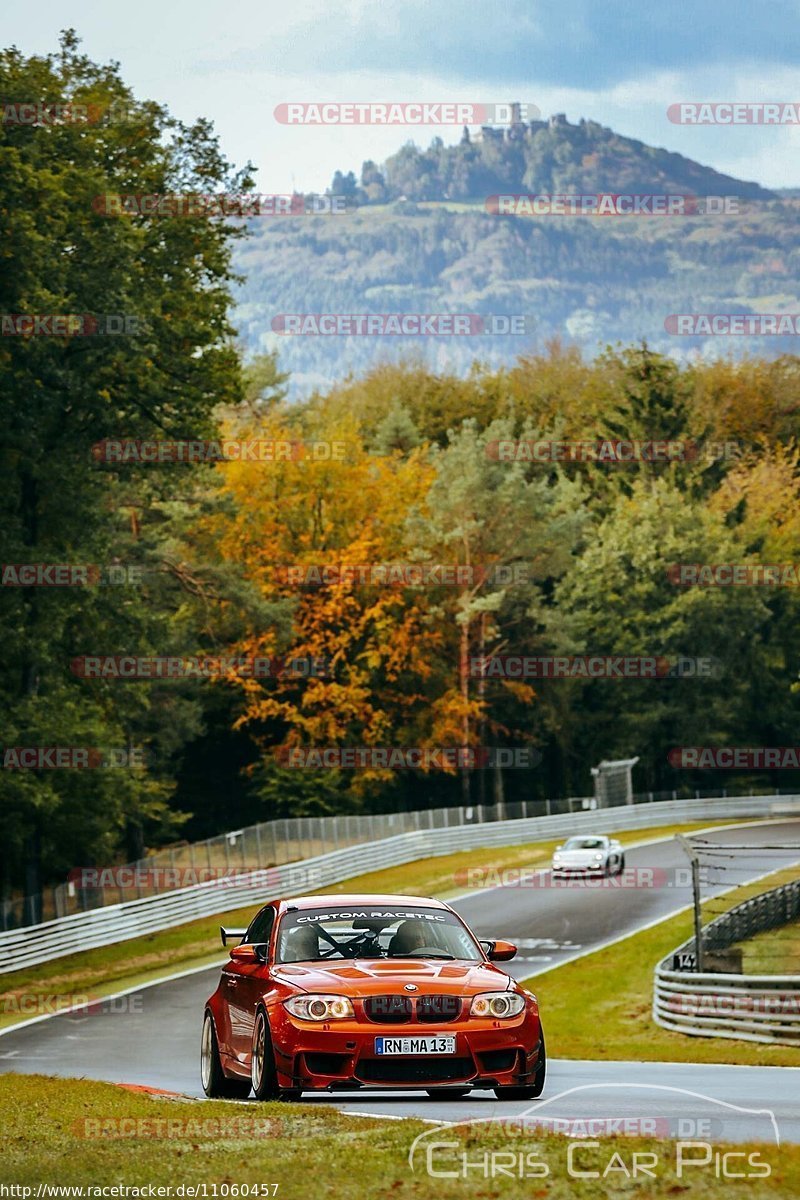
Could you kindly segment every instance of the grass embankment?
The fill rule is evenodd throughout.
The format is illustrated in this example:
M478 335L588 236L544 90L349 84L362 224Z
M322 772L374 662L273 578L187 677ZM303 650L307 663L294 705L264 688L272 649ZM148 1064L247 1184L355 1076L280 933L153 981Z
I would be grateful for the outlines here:
M0 1078L0 1125L3 1135L3 1184L33 1187L37 1185L171 1187L173 1196L186 1195L185 1186L205 1185L205 1197L242 1195L241 1185L259 1185L258 1197L276 1195L279 1200L304 1200L307 1196L370 1200L380 1197L450 1200L489 1198L567 1200L601 1197L648 1198L688 1193L699 1200L731 1200L740 1194L756 1200L800 1195L800 1146L736 1145L771 1167L767 1178L723 1178L714 1163L677 1172L679 1143L630 1137L596 1138L576 1150L574 1170L598 1172L598 1179L570 1177L567 1168L568 1138L540 1132L515 1137L481 1126L446 1130L446 1140L457 1147L431 1155L436 1177L427 1174L424 1151L414 1154L415 1171L408 1163L413 1139L433 1128L418 1120L390 1121L350 1117L330 1106L179 1101L139 1094L101 1083L7 1075ZM548 1176L514 1178L508 1155L525 1168L526 1151L548 1167ZM474 1165L494 1150L504 1153L504 1175L489 1177ZM625 1177L632 1169L634 1152L655 1155L647 1161L654 1176ZM745 1159L736 1157L735 1170L748 1170ZM207 1123L228 1122L227 1131ZM260 1135L254 1132L252 1122L260 1122Z
M742 950L742 968L744 973L750 975L793 975L800 976L800 919L778 929L764 932L736 945Z
M0 1030L37 1013L37 997L45 997L48 1003L74 997L77 1003L87 996L92 1000L156 980L171 973L221 963L226 956L219 942L219 926L242 927L248 924L257 906L250 905L115 944L71 955L0 977ZM356 877L319 890L329 894L340 894L348 891L424 895L446 898L463 892L465 871L481 867L492 871L547 866L557 840L515 846L482 848L416 861ZM615 835L625 844L708 827L707 823L695 823L619 833Z
M632 935L606 949L530 978L526 985L538 996L550 1051L558 1058L717 1063L800 1067L800 1048L693 1036L671 1032L656 1025L651 1016L654 970L657 963L693 935L693 916L690 911L668 919L647 930ZM785 868L756 883L745 885L713 901L714 916L755 894L797 878L797 868Z

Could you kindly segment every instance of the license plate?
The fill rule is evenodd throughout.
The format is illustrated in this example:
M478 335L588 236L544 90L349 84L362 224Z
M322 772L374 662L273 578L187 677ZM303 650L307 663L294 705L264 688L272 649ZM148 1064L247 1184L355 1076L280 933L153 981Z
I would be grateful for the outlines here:
M375 1054L380 1055L402 1055L406 1056L423 1055L454 1055L456 1051L456 1036L387 1037L383 1036L375 1037Z

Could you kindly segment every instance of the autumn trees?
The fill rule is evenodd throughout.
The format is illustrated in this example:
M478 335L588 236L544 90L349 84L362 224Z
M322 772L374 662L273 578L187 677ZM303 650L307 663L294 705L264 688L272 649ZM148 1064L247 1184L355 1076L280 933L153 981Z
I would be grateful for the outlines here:
M677 587L672 567L679 562L788 561L797 555L798 455L783 418L771 436L785 372L772 366L747 415L751 438L723 441L724 428L707 405L710 391L737 396L735 370L680 369L645 346L608 351L590 365L558 345L505 374L477 370L467 381L431 375L416 365L390 366L299 404L272 406L247 432L345 447L340 459L298 458L267 472L243 463L219 468L235 516L222 519L220 546L271 601L292 605L290 652L322 655L331 667L327 679L246 682L239 724L261 747L252 783L275 811L327 811L340 805L442 802L586 792L589 766L604 757L640 755L640 784L656 790L709 785L709 777L675 773L667 751L689 740L785 742L798 704L792 656L797 645L796 596L788 590ZM276 747L298 745L535 745L543 756L540 769L493 778L471 771L449 780L379 771L320 775L318 791L274 761ZM476 662L506 655L653 655L685 667L652 681L512 679L480 674ZM685 449L672 461L653 463L640 456L624 463L504 461L497 445L592 440L665 440ZM448 585L381 585L372 575L344 578L320 569L388 563L447 563L472 570ZM243 644L252 650L277 646L275 631L263 630ZM757 365L744 362L741 372L752 382Z

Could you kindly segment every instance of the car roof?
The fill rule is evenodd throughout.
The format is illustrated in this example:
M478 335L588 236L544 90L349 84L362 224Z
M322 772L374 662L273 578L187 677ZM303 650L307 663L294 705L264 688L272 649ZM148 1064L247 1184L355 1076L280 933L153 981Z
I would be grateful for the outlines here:
M284 911L290 907L302 908L337 907L347 907L357 904L372 904L397 906L420 905L431 908L446 909L450 906L438 900L426 897L404 895L359 893L351 894L340 894L305 896L281 899L277 902Z

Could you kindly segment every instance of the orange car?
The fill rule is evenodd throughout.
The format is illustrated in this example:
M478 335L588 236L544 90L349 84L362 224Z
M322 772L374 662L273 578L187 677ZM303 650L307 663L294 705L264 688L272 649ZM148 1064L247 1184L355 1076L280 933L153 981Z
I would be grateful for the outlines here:
M541 1095L546 1074L545 1044L536 999L493 963L513 959L517 948L507 941L479 942L454 910L438 900L388 895L334 895L272 901L260 910L246 931L222 930L223 944L231 938L241 939L223 968L219 985L205 1007L201 1048L201 1077L207 1096L245 1098L252 1089L257 1099L298 1098L302 1092L347 1089L424 1089L431 1095L456 1098L474 1089L492 1089L499 1099L529 1099Z

